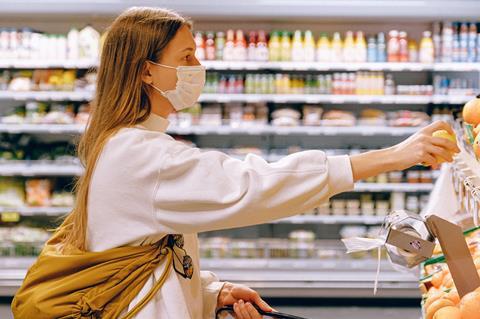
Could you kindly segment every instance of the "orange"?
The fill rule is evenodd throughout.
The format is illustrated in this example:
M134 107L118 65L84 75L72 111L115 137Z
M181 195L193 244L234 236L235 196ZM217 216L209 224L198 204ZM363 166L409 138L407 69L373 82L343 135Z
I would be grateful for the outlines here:
M433 319L462 319L460 309L456 307L452 306L448 306L443 308L442 308L437 311L434 316Z
M432 303L426 310L426 319L432 319L436 312L442 308L449 306L455 306L455 305L451 300L445 299L442 298Z
M477 98L471 100L464 105L462 113L464 121L474 126L477 126L480 122L480 96L477 96Z
M480 319L480 292L478 292L474 291L474 292L469 293L462 298L460 302L460 310L462 315L462 319Z
M450 300L456 305L460 302L460 298L458 293L456 289L453 289L445 295L444 298Z
M448 289L448 288L452 288L454 285L453 279L450 273L447 273L443 279L442 284L442 286Z
M446 293L439 291L437 291L429 295L425 301L424 306L425 311L427 310L432 303L438 300L444 296L445 294Z
M431 281L433 286L437 288L439 288L441 286L444 276L445 276L444 271L440 271L436 273L432 276L432 277Z

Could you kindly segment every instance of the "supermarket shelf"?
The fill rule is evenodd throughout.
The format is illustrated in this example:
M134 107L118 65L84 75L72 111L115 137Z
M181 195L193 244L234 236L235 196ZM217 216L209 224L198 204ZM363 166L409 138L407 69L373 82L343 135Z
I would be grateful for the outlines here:
M480 63L436 63L434 64L433 65L433 70L436 71L459 71L457 72L464 71L480 71Z
M11 100L26 101L30 100L43 101L90 101L93 97L93 92L89 91L17 91L0 91L0 100Z
M77 124L0 124L0 132L16 134L19 133L24 133L39 134L43 133L54 134L79 134L83 132L85 128L85 125Z
M360 192L390 192L388 191L395 192L429 192L433 190L434 184L430 183L355 183L355 191Z
M402 136L411 135L417 131L419 127L396 127L374 126L333 127L323 126L318 126L278 127L267 125L257 125L237 127L233 127L225 125L217 126L196 125L188 127L170 126L167 132L171 134L184 135L233 135L237 134L248 135L283 135L296 134L311 135L315 136L320 135L350 135L371 136L375 135ZM81 134L84 130L85 126L80 124L0 124L0 132L10 133L55 134Z
M9 212L13 212L18 213L23 216L36 216L40 215L53 216L58 216L68 214L72 209L72 207L0 207L0 213Z
M14 59L11 60L5 59L0 61L0 69L5 69L9 68L18 69L42 69L51 68L74 69L88 69L96 67L98 65L98 61L94 60L81 59L79 60L44 60L38 59L34 60Z
M351 260L353 259L324 260L314 259L310 260L274 259L201 259L202 269L214 271L222 280L246 284L258 290L264 297L290 297L294 295L300 297L373 297L373 285L375 274L376 260L370 259ZM379 297L419 297L418 284L417 278L393 270L387 261L382 261L382 269L379 282ZM12 296L21 284L28 267L34 262L34 258L28 257L0 257L0 296Z
M271 70L294 71L350 71L366 70L375 71L427 71L435 69L433 64L413 63L350 63L306 62L277 62L241 61L202 61L201 63L209 70ZM471 67L477 67L476 70L480 70L480 64L472 64Z
M343 22L347 18L362 19L368 21L372 19L388 21L393 18L414 19L418 20L431 19L429 20L478 18L480 6L476 1L461 0L455 1L443 1L439 6L438 1L430 0L417 0L399 1L373 0L351 1L344 0L328 1L320 1L308 0L291 2L287 0L271 1L264 1L246 0L239 2L226 1L215 3L214 7L209 0L165 0L160 2L149 0L135 1L131 0L113 1L104 0L100 1L88 0L67 2L58 0L40 1L32 1L18 0L11 3L6 1L0 2L0 12L1 16L22 15L75 16L109 16L116 15L131 6L160 6L174 9L186 15L197 19L203 17L224 19L227 17L234 18L254 19L267 18L271 20L308 18L313 19L321 18L336 19Z
M384 104L428 104L432 102L432 96L410 96L388 95L332 95L310 94L201 94L199 101L202 102L216 102L220 103L237 102L248 102L252 103L259 102L286 103L332 103L336 104L347 103L369 104L373 103Z
M331 215L300 215L274 221L276 223L291 224L356 224L377 225L382 224L386 216L363 216Z
M22 162L20 161L16 163L0 163L0 176L78 176L82 174L83 170L80 165L73 164L69 163L36 163Z

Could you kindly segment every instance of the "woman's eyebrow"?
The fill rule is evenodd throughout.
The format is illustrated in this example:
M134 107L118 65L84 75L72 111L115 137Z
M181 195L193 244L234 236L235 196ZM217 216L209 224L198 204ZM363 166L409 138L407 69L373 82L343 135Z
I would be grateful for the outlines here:
M181 52L190 51L194 51L194 48L193 47L190 47L186 48L180 51Z

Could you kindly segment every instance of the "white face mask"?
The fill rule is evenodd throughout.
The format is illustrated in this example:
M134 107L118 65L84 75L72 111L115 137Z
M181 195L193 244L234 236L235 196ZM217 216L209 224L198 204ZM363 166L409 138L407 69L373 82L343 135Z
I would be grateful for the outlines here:
M174 108L178 111L194 106L202 92L205 84L206 72L204 67L200 65L196 66L182 66L174 67L153 62L154 61L148 61L151 63L160 66L177 70L177 79L176 88L173 90L162 91L151 83L150 85L171 102Z

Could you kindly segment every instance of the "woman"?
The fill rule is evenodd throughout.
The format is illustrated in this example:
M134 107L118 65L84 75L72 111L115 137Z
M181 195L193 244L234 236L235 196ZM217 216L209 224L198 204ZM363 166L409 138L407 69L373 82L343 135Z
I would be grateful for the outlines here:
M458 152L456 145L444 139L430 137L438 129L452 130L447 124L442 122L432 124L398 145L390 148L357 155L327 157L322 151L306 151L291 155L275 163L269 164L259 157L250 155L242 162L219 152L204 152L176 141L165 133L168 126L167 117L173 112L192 106L200 95L205 81L205 71L195 56L195 45L190 24L183 18L173 12L150 8L132 8L120 15L112 24L106 37L101 55L95 103L88 127L80 142L78 154L86 168L84 176L77 183L77 201L73 211L63 223L71 228L63 243L82 250L101 251L126 245L143 245L155 242L168 234L184 234L184 252L191 257L191 276L172 271L155 298L140 311L136 318L157 318L188 319L213 318L216 308L226 305L233 305L238 319L260 318L252 303L267 311L273 310L252 290L242 285L220 282L213 273L199 271L197 233L207 231L254 225L304 212L318 206L334 195L352 189L354 182L387 171L405 169L418 163L423 163L436 167L435 155L451 162L453 152ZM152 287L166 265L161 263L128 308L133 307Z

